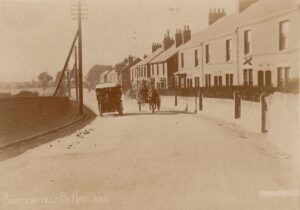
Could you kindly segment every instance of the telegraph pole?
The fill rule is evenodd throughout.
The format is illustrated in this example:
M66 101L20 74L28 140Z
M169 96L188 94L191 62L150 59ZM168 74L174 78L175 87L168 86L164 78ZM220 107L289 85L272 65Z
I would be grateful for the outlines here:
M79 76L78 74L79 80L79 114L83 114L83 85L82 70L83 72L82 65L82 35L81 14L81 1L79 0L78 3L78 50L79 58L78 56L79 68Z
M78 16L73 19L77 19L78 23L78 32L77 30L78 36L78 61L76 55L76 62L78 62L78 89L79 109L79 114L83 115L83 73L82 54L82 20L84 15L88 15L86 13L82 13L82 7L87 5L83 5L81 0L75 0L76 3L71 6L76 6L75 8L71 8L72 14L73 15ZM85 10L86 12L86 7Z

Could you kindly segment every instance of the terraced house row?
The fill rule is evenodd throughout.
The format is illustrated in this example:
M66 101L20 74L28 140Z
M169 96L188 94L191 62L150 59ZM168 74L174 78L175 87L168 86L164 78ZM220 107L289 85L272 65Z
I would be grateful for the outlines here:
M211 9L209 12L209 24L205 29L192 34L189 26L184 26L183 30L177 30L173 39L168 31L165 36L162 45L154 43L152 47L152 54L145 58L135 65L130 68L130 78L132 86L136 85L143 80L148 80L158 89L172 88L176 87L183 88L188 88L218 86L261 86L284 87L288 82L299 78L300 56L299 50L300 46L300 4L298 0L238 0L237 5L237 12L227 15L223 9Z

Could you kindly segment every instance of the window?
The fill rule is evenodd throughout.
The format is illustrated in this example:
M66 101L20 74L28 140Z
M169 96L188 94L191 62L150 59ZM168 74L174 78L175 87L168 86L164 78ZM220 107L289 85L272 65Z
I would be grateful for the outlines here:
M152 66L152 75L154 75L154 65L150 65Z
M208 45L206 45L205 48L206 59L206 63L209 63L210 61L210 46Z
M157 87L155 88L160 89L161 89L160 82L158 82L156 83Z
M243 70L244 86L253 86L253 70L251 69L245 69Z
M290 68L288 67L278 67L277 72L277 86L280 87L285 87L289 79L289 72Z
M217 87L221 87L222 85L222 76L214 76L214 86Z
M195 66L196 68L199 64L198 55L198 50L195 50Z
M244 54L246 55L250 53L251 51L251 46L252 34L250 30L248 30L244 32Z
M219 76L218 79L218 86L222 86L222 76Z
M186 78L182 77L180 79L180 86L181 88L185 88L185 83L186 85L185 79Z
M226 74L226 86L233 86L233 74Z
M166 79L162 78L164 79L160 79L160 87L161 89L165 89L166 87Z
M162 64L163 66L163 75L165 75L165 68L164 64Z
M184 65L184 55L185 54L181 53L181 66L183 69Z
M211 75L209 74L205 74L205 86L207 87L211 87Z
M147 77L147 68L145 66L144 71L144 77Z
M159 75L159 64L157 64L157 75Z
M214 76L214 86L217 87L218 85L218 76Z
M230 61L231 59L231 54L232 44L232 40L230 39L228 40L226 40L226 61Z
M249 75L249 85L252 86L253 86L253 70L252 69L248 69Z
M195 86L196 88L200 87L200 78L199 77L195 77Z
M289 21L283 21L279 23L279 49L282 50L287 49L289 46Z

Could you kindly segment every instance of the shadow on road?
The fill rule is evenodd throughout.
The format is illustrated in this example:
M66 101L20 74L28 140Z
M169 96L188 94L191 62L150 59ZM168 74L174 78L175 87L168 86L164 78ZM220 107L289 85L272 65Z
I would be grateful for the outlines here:
M153 113L150 111L141 111L139 112L131 112L123 113L123 115L121 116L119 114L115 113L111 113L103 114L103 117L101 118L117 117L122 117L139 116L150 116L170 115L187 114L191 114L191 113L183 111L156 111Z
M128 113L124 113L123 116L131 116L146 115L172 115L183 114L187 114L187 112L183 111L155 111L153 114L150 110L149 112L141 111L142 112Z
M86 117L81 121L75 124L52 133L44 135L44 136L32 139L30 141L21 143L7 148L2 150L0 150L0 161L15 157L29 150L46 143L50 142L59 138L62 138L71 134L89 124L96 119L96 115L93 111L86 107L85 108L85 109L87 113Z

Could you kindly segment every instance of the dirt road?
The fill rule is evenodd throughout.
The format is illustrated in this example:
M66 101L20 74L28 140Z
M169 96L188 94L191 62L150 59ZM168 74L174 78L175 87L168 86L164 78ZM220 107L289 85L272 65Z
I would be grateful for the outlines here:
M72 210L93 209L133 210L150 209L156 210L160 209L171 210L195 209L214 210L224 209L233 210L280 210L297 210L300 205L296 173L294 169L293 160L289 156L279 152L261 135L250 133L228 124L196 115L173 111L166 108L152 115L146 106L142 112L138 112L137 104L130 102L125 102L125 116L107 115L103 118L98 117L92 123L68 136L40 146L26 152L16 157L0 162L0 209L10 210L27 209L45 210L68 209ZM97 106L93 94L86 93L86 101L95 111Z

